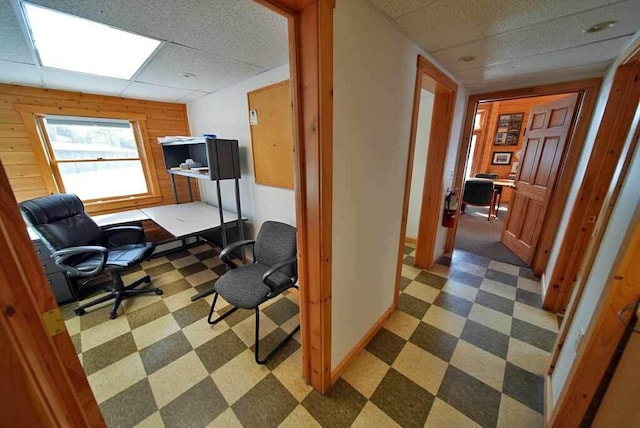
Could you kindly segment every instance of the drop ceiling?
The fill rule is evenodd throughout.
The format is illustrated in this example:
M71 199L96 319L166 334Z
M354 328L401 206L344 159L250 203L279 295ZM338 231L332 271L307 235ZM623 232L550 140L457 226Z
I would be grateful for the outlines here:
M131 80L116 79L44 67L40 66L23 28L17 5L10 0L0 0L0 82L143 99L185 103L286 63L288 58L287 22L285 18L250 0L191 0L187 2L159 0L85 0L81 2L74 0L34 0L30 2L138 34L161 40L162 44ZM191 73L193 77L180 77L179 73Z
M431 54L472 92L481 92L585 78L602 76L640 28L640 0L485 0L365 0L384 14L406 35ZM618 21L616 25L602 32L586 33L586 29L603 21ZM466 56L474 57L473 61L465 62L459 59Z

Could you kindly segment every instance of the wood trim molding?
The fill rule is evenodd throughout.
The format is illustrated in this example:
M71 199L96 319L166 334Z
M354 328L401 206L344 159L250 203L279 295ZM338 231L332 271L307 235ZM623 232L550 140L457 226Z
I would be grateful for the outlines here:
M610 217L617 202L622 185L634 153L637 148L640 135L640 123L638 117L639 107L636 113L634 126L636 130L629 137L620 159L621 167L617 168L615 174L608 187L598 219L583 256L581 265L576 275L575 296L569 303L560 331L555 342L549 367L549 372L553 371L565 342L577 308L582 296L600 245L604 236Z
M16 403L16 406L6 406L5 412L45 409L41 414L43 426L105 426L103 419L70 338L63 324L60 332L48 335L40 315L52 310L57 311L57 305L18 209L17 204L3 167L0 162L0 203L3 208L0 213L0 327L10 339L10 344L3 344L15 354L29 380L29 387L33 394L28 402ZM18 378L9 377L2 384L2 396L12 396L12 382ZM19 420L19 416L8 419Z
M547 293L544 297L543 305L546 309L556 312L564 312L574 287L578 271L584 257L586 249L595 226L628 136L640 95L640 64L632 63L618 67L585 173L572 210L559 253L549 278Z
M532 268L536 274L540 275L546 266L551 249L571 185L576 167L581 154L591 121L602 79L598 78L568 82L472 95L469 98L455 172L454 188L461 189L463 184L465 170L473 127L473 123L476 111L480 102L490 102L510 99L579 92L581 96L576 118L562 165L559 170L553 195L541 231L533 261ZM452 228L448 230L445 248L446 253L453 251L458 222Z
M300 291L300 311L304 378L321 393L327 393L331 386L331 286L332 194L333 58L333 18L334 0L253 0L288 18L292 97L294 108L294 178L298 232Z
M423 83L423 78L427 76L436 82L433 112L433 116L441 119L432 121L427 159L427 166L423 190L419 228L416 246L416 266L430 267L434 260L434 249L442 200L442 184L445 159L449 143L458 85L435 65L422 56L418 54L409 146L406 171L397 264L394 301L394 305L398 305L403 258L403 249L406 236L409 202L414 161L420 99Z
M351 364L364 349L391 317L396 309L396 305L394 304L386 310L383 314L359 341L336 367L333 371L331 377L332 386L337 381Z
M625 326L618 319L617 314L620 309L636 302L640 293L640 266L637 262L640 258L640 219L637 214L630 228L630 233L624 244L594 312L590 325L582 341L569 374L550 416L547 427L572 427L580 424L599 386L625 330Z
M422 197L415 260L415 265L420 268L427 269L433 265L436 259L435 254L441 250L435 248L444 196L443 187L444 168L448 150L455 105L456 91L442 90L438 83L434 99L429 144L427 151L427 163L422 192Z
M85 109L49 106L44 106L24 104L15 104L14 106L16 110L41 115L56 115L104 118L130 120L146 120L148 116L138 113L127 113L121 112L105 111L98 109Z

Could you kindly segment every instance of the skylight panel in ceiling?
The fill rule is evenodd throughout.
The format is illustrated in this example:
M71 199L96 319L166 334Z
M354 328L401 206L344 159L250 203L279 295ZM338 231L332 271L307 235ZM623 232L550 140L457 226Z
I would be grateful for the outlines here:
M99 23L24 2L23 6L32 41L37 51L42 66L130 80L160 44L160 41L124 31Z

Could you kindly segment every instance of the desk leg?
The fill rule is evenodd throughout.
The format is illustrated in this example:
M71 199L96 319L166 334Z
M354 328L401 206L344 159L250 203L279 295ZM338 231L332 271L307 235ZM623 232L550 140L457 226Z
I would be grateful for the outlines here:
M172 189L174 196L174 200L176 204L177 204L181 203L179 201L176 184L175 181L175 176L174 174L170 174L170 178Z

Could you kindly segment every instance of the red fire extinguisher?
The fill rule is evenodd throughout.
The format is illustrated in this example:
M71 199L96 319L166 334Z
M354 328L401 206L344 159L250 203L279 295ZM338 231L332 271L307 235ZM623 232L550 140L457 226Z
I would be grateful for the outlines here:
M458 198L456 194L455 190L450 190L445 197L445 201L443 213L442 226L448 228L454 227L457 216Z

